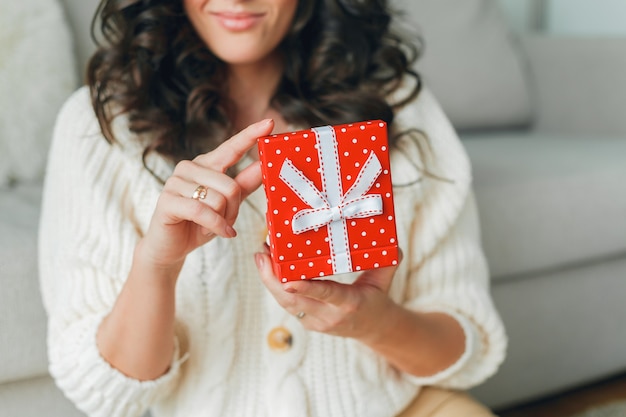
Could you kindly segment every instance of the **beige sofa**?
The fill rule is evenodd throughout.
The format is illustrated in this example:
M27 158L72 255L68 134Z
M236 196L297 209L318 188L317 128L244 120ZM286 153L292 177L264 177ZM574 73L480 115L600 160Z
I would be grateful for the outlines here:
M417 22L427 47L418 67L457 127L473 161L475 185L482 220L484 245L491 267L494 296L510 335L509 355L497 376L472 392L496 409L540 397L626 370L626 332L622 323L626 318L626 184L626 118L622 117L626 103L626 39L578 39L535 36L518 39L511 36L494 0L396 0L409 11L406 20ZM41 171L31 175L9 174L0 189L0 276L3 286L0 296L0 417L81 416L66 400L48 377L45 347L45 316L39 297L35 257ZM92 49L87 30L96 0L64 0L65 13L71 26L79 69ZM28 120L46 131L30 149L31 155L46 149L52 116L37 116ZM10 166L22 154L4 145L23 142L19 137L0 137L0 150ZM43 62L45 81L58 84L64 71ZM45 101L50 114L55 114L61 101L20 95L19 100ZM60 35L54 50L56 59L72 48ZM73 73L68 79L67 93L77 86ZM23 0L27 3L57 4L51 0ZM43 163L31 158L26 167ZM34 21L39 25L50 24L49 20ZM69 57L61 61L72 67ZM30 76L31 83L43 79ZM12 109L0 108L2 115Z

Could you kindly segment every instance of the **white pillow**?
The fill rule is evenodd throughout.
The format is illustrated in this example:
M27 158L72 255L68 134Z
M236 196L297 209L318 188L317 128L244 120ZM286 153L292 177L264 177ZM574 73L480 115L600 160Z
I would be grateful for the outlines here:
M521 52L515 43L499 4L494 0L392 0L395 7L408 13L403 20L409 21L422 37L424 42L424 54L418 62L417 68L428 87L432 90L456 128L465 130L520 126L531 123L530 87Z
M71 35L61 7L56 0L0 0L0 187L14 182L37 181L43 177L55 117L62 103L77 86L77 73Z

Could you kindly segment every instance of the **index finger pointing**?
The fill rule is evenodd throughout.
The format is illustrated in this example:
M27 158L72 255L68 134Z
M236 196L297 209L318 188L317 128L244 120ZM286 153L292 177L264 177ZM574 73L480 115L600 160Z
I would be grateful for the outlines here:
M199 156L194 159L194 162L221 172L225 172L230 167L236 164L256 143L258 137L265 136L271 133L275 122L271 119L266 119L259 122L252 124L221 144L215 150Z

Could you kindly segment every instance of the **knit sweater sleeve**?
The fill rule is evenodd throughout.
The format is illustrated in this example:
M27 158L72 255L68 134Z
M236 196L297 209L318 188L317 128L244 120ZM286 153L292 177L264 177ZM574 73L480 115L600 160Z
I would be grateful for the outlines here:
M420 163L422 179L412 193L413 205L408 208L412 213L401 213L412 219L407 248L408 280L405 295L405 306L416 311L445 313L456 319L465 333L465 352L455 363L435 375L424 377L406 377L419 385L431 385L457 389L467 389L479 384L495 373L505 356L507 341L503 325L490 295L488 267L482 250L477 209L471 187L471 172L469 160L456 133L431 93L424 89L417 101L406 108L399 114L399 123L405 127L414 128L423 133L424 146L404 146L405 156Z
M180 372L178 344L168 372L157 380L141 381L127 377L107 363L100 354L96 342L96 332L103 318L109 313L128 274L135 245L140 234L136 218L142 214L133 198L152 186L150 177L141 171L141 160L137 163L124 152L120 146L108 144L101 135L89 98L88 89L82 88L69 99L60 112L54 132L45 181L39 237L39 259L41 292L48 315L48 339L49 371L62 391L80 409L90 416L123 417L140 416L157 399L167 395L174 387Z

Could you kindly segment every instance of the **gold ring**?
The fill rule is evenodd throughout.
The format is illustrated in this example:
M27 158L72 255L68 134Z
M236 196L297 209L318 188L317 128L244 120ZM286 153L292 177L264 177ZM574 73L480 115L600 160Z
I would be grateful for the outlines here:
M296 316L298 319L302 319L306 314L305 312L301 311L297 313Z
M199 185L195 190L192 196L192 199L201 200L206 198L208 189L207 188L207 187L203 185Z

